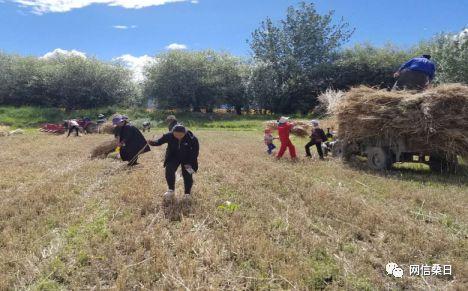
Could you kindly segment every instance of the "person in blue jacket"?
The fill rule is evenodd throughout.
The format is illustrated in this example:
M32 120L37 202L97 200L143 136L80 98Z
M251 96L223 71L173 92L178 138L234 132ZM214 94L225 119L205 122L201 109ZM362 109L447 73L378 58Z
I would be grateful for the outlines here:
M436 66L431 60L431 55L422 55L421 57L417 57L410 60L402 65L394 75L395 78L398 78L393 87L393 90L423 90L427 88L427 87L434 78L435 74Z

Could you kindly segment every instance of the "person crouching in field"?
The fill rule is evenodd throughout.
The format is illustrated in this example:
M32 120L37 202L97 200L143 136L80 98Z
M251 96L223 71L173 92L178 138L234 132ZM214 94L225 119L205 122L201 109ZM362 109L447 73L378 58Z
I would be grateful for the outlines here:
M191 198L191 192L193 184L193 179L192 175L198 170L199 142L195 135L183 126L179 124L174 126L170 132L165 134L160 138L154 141L147 141L152 146L160 146L164 144L168 144L167 146L164 164L165 170L165 176L168 187L168 191L164 195L165 202L168 203L173 200L175 194L176 172L180 165L182 168L182 174L184 182L185 193L184 197L185 201L189 202Z
M266 146L267 144L267 152L270 156L272 153L272 152L276 147L273 142L273 141L275 138L272 134L270 128L269 130L268 128L264 130L264 142Z
M305 149L306 153L306 157L311 157L310 148L310 147L315 145L320 159L323 160L324 156L322 148L322 142L324 142L328 139L325 133L321 127L320 129L319 122L316 120L312 120L311 123L313 127L312 132L310 138L311 138L310 142L306 144Z
M150 148L146 141L145 137L143 135L137 128L130 124L129 125L128 119L123 116L117 116L113 118L112 122L115 127L114 133L119 142L120 152L120 156L123 161L127 161L129 166L133 166L138 164L138 159L139 155L150 151Z
M297 157L295 148L291 141L289 137L290 136L290 132L293 127L293 125L287 121L290 119L287 117L281 117L278 121L278 131L280 142L281 144L280 149L277 155L277 159L280 159L284 154L287 148L289 151L290 155L292 159L296 159Z

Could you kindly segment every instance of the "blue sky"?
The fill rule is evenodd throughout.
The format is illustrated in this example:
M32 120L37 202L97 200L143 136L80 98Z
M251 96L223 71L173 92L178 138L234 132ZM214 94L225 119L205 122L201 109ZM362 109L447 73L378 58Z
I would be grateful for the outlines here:
M263 19L270 17L277 20L283 17L288 6L298 3L300 1L278 0L138 0L0 0L0 50L25 55L41 56L57 48L84 52L88 55L108 60L124 55L138 56L147 55L154 55L167 49L171 43L175 47L199 50L207 48L227 51L239 55L249 56L249 48L246 40ZM457 32L468 25L468 0L394 0L390 1L378 0L316 0L317 9L322 13L332 9L336 11L336 17L343 17L356 31L349 44L368 42L379 45L391 42L404 47L408 47L439 32Z

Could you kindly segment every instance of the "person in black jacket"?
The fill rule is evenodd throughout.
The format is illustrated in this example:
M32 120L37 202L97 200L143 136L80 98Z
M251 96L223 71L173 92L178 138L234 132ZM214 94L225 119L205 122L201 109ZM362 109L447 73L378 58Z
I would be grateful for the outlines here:
M147 141L152 146L160 146L164 144L168 144L164 163L165 171L165 175L168 187L168 191L164 195L165 200L168 201L172 200L174 196L176 177L176 171L180 165L182 168L182 175L184 180L185 196L186 200L191 198L191 191L193 184L193 179L192 174L198 170L198 166L199 144L198 140L192 132L187 130L183 125L177 124L179 125L174 126L171 132L165 134L160 138L154 141Z
M128 166L133 166L138 164L138 156L151 150L145 138L141 132L137 128L132 125L128 123L128 119L126 119L121 116L115 116L112 121L115 128L114 133L116 138L118 138L120 147L120 156L123 161L128 161Z
M305 148L306 152L306 157L311 157L310 148L311 146L315 145L317 149L317 151L321 160L325 159L324 158L322 147L322 142L326 142L327 138L324 131L319 126L319 122L315 120L311 121L313 128L312 133L310 137L311 138L310 142L306 144Z

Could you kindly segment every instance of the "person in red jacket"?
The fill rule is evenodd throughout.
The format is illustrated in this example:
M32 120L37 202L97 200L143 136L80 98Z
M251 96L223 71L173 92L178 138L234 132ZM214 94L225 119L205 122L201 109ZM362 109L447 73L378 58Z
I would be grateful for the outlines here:
M278 132L281 145L278 153L277 156L278 159L282 157L287 149L289 150L290 155L292 159L296 159L296 150L289 137L291 129L294 128L292 124L288 122L289 118L287 117L281 117L278 122Z

